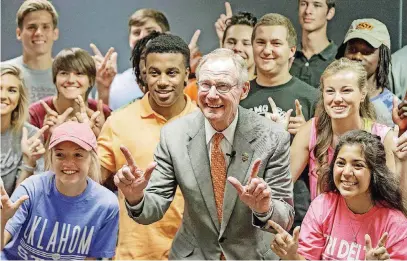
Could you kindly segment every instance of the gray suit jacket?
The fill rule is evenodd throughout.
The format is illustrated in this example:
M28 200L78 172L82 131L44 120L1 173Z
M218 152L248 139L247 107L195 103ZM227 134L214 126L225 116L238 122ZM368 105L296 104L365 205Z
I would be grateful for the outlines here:
M270 250L270 244L274 234L261 230L267 228L238 197L237 192L229 182L226 183L223 210L223 217L220 225L217 214L211 178L209 158L205 138L204 116L201 111L197 111L166 125L162 129L160 142L153 157L158 164L154 171L144 195L142 210L128 206L128 214L137 222L143 224L150 224L161 219L173 200L177 185L179 185L185 200L185 206L182 224L174 239L169 259L219 259L222 251L227 259L277 259L276 255ZM288 230L292 224L294 214L292 190L293 186L289 169L289 134L276 124L246 109L239 107L239 116L234 138L233 150L237 152L232 159L227 171L227 175L236 177L243 185L247 183L251 168L255 159L260 158L262 162L258 176L264 179L272 189L272 202L274 209L270 218Z

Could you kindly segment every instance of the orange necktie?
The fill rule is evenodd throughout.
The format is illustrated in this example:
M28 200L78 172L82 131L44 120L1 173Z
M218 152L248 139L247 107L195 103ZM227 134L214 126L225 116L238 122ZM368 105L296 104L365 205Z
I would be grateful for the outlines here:
M222 133L216 133L213 137L211 153L211 173L215 199L217 211L219 222L221 222L222 218L223 199L224 195L225 186L226 180L226 163L224 155L221 149L220 144L224 136Z

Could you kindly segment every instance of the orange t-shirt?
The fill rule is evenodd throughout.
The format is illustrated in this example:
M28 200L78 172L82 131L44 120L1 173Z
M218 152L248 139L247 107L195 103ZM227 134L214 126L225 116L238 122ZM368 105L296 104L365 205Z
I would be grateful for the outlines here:
M184 93L186 94L192 99L190 100L197 102L198 96L198 88L196 79L192 79L192 81L191 79L186 87L185 86Z
M116 173L126 162L125 158L120 150L120 145L124 145L129 149L133 156L138 167L145 169L149 163L153 161L153 156L155 149L159 142L161 128L168 122L165 118L152 110L148 100L148 93L141 100L137 100L124 107L113 112L106 122L98 138L98 153L101 165L112 173ZM146 226L137 223L129 217L125 206L123 193L119 192L120 212L118 243L115 259L122 260L140 259L151 260L168 259L168 256L172 241L179 227L182 217L184 206L184 200L178 187L173 201L162 220ZM191 100L186 94L187 104L183 111L178 116L171 119L172 121L193 111L196 107ZM102 177L104 181L108 177Z

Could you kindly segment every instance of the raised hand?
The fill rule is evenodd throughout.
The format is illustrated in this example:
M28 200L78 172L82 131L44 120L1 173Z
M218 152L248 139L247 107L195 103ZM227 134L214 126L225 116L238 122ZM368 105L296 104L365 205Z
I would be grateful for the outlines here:
M230 19L233 15L231 6L229 2L225 2L225 9L226 13L225 14L221 14L219 18L215 23L215 27L218 38L219 39L220 47L222 47L222 42L224 33L226 29L227 25L226 23L228 19Z
M291 134L295 135L298 131L301 126L306 123L305 119L302 112L302 106L297 98L295 101L296 112L296 116L295 117L291 117L289 118L288 131Z
M43 100L40 100L40 102L44 108L47 114L46 115L44 119L44 125L49 125L49 130L48 128L49 133L52 133L53 129L61 124L67 120L68 116L72 113L74 109L71 107L68 108L60 115L55 111L50 108Z
M261 178L257 177L261 162L262 160L258 159L254 162L247 185L243 186L236 178L232 177L228 177L228 180L233 186L236 189L240 199L243 202L253 211L261 214L268 213L271 207L271 189L267 183Z
M268 100L271 107L272 113L266 112L265 117L279 124L286 130L287 130L289 125L291 113L294 110L290 109L285 113L285 116L281 116L278 112L278 109L274 101L270 96L268 99Z
M23 156L23 159L24 163L32 167L35 167L36 163L37 160L45 153L45 149L42 140L40 139L41 137L49 127L48 125L44 125L41 129L36 132L32 137L28 138L28 132L26 127L23 127L22 137L21 142L21 148Z
M199 61L202 56L202 55L199 50L198 41L201 32L200 30L196 30L190 41L189 46L188 44L190 51L190 69L191 73L194 73L195 72L198 65Z
M397 106L398 100L396 97L393 97L393 101L392 118L393 122L399 127L399 136L401 136L407 129L407 100L404 100L398 105Z
M394 137L393 139L394 143L392 147L393 154L401 161L403 161L407 160L407 134L400 135L400 130L398 125L395 125L393 132L394 132Z
M114 183L122 192L130 205L135 205L139 203L142 199L144 195L144 190L147 186L150 179L153 171L157 164L154 162L150 163L145 171L145 172L136 166L135 162L129 150L125 146L121 146L120 149L125 157L128 165L125 165L118 171L114 177Z
M22 204L23 202L29 198L28 195L24 195L20 197L17 201L13 202L10 199L4 187L3 183L2 181L0 185L1 195L1 201L0 205L1 211L1 222L5 224L10 218L14 216L15 213ZM1 234L3 237L3 232Z
M277 254L281 259L286 260L294 260L299 259L297 251L298 247L300 228L298 225L293 232L293 237L279 225L273 221L269 219L268 223L271 227L275 229L277 233L274 239L271 244L271 248L275 254Z
M80 111L75 114L75 115L76 116L71 118L72 121L76 121L82 123L88 123L91 128L97 138L100 133L102 128L105 121L105 117L103 113L103 103L100 99L97 106L97 111L94 111L87 107L84 102L82 97L79 94L76 100L75 98L75 102L79 105Z
M389 260L390 256L385 247L385 244L388 238L388 234L386 231L381 237L376 247L374 249L372 246L371 238L367 233L365 236L365 244L366 248L365 253L365 260Z
M91 43L90 46L94 54L93 58L95 62L97 72L96 73L96 86L98 90L99 95L107 105L108 101L110 89L110 86L113 80L117 73L117 53L112 46L109 50L104 57L95 44Z

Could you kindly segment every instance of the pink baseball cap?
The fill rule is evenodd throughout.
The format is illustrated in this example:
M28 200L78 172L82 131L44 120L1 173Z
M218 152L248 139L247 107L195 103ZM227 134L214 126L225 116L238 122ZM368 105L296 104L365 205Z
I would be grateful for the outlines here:
M52 135L50 139L49 148L50 149L62 142L66 141L70 141L78 145L87 151L93 150L96 152L97 147L97 143L96 138L93 132L90 127L87 123L80 123L72 121L68 121L58 126L53 130Z

